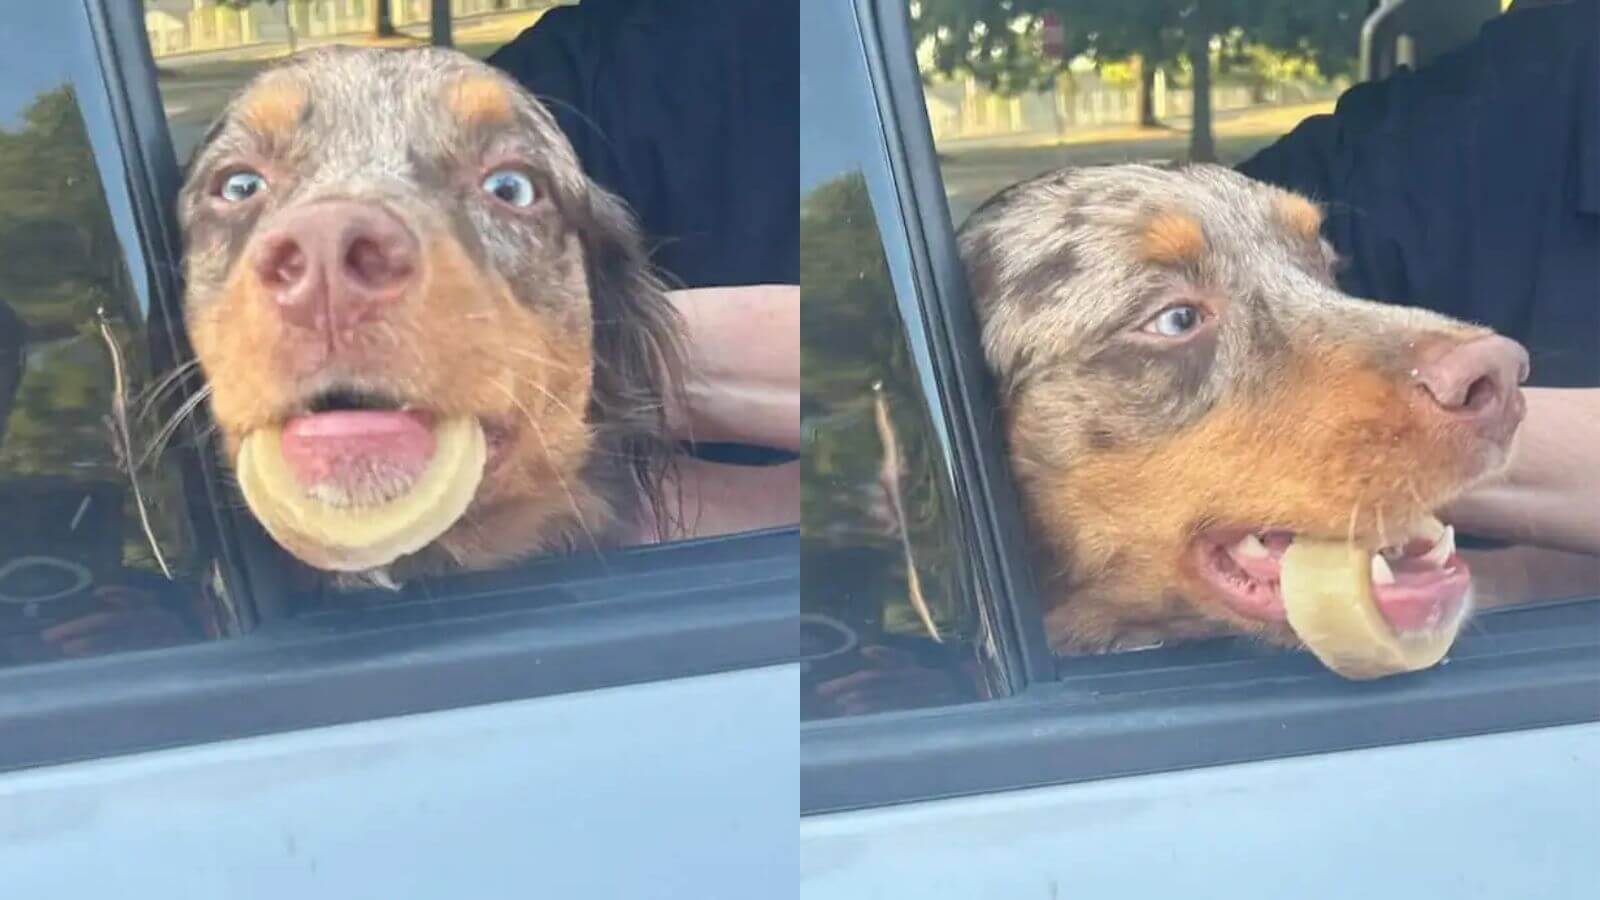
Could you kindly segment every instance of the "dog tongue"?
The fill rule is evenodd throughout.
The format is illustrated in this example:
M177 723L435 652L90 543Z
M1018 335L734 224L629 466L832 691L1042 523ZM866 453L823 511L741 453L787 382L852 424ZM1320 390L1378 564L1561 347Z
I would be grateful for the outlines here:
M307 486L330 483L350 486L377 475L386 479L409 480L419 477L435 453L436 446L430 417L407 411L335 411L304 415L289 420L282 429L281 446L284 459L297 480Z

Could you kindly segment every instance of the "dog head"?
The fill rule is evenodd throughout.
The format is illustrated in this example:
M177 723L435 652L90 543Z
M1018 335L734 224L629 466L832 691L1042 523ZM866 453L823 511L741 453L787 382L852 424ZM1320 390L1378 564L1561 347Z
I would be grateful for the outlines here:
M195 154L178 201L185 244L186 319L227 459L259 428L284 427L285 448L296 425L322 416L317 432L351 440L308 441L291 463L336 505L379 502L400 489L430 445L414 426L453 416L477 419L487 439L488 459L477 494L460 520L414 560L437 560L475 567L582 543L656 494L660 473L671 453L661 408L677 363L676 318L651 273L633 221L620 202L591 183L548 111L507 77L457 52L428 48L396 51L337 47L306 52L261 73L233 99ZM352 413L406 415L409 423L369 416L350 426Z
M1465 571L1430 513L1503 466L1524 409L1520 388L1529 363L1523 349L1503 336L1429 312L1353 299L1336 289L1332 248L1319 236L1320 212L1311 202L1216 166L1169 168L1127 165L1059 171L1010 187L973 214L960 233L961 249L981 318L984 349L1000 390L1013 469L1023 496L1046 594L1048 627L1057 650L1087 652L1238 632L1292 646L1276 578L1282 550L1298 536L1358 541L1373 554L1380 612L1398 629L1430 628L1465 604Z

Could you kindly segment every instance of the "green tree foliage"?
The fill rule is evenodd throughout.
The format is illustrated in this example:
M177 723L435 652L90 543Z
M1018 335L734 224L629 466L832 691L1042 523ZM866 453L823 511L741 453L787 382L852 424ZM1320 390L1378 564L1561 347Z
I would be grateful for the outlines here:
M1220 64L1237 66L1251 62L1251 48L1266 48L1278 56L1311 63L1326 78L1347 73L1356 59L1360 26L1366 12L1367 0L916 0L913 5L913 26L918 39L931 41L933 68L943 74L967 72L993 91L1010 94L1050 87L1075 57L1084 57L1100 63L1139 58L1143 80L1141 120L1154 119L1147 92L1156 69L1185 67L1194 96L1190 158L1205 161L1214 159L1210 103L1214 44L1221 44ZM1061 24L1063 53L1054 57L1045 52L1043 24L1048 13Z

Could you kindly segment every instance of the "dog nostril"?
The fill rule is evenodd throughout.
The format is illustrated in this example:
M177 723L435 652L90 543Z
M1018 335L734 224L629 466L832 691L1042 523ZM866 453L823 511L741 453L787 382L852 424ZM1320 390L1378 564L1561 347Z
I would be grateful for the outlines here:
M1498 400L1499 389L1492 376L1481 376L1472 382L1467 389L1461 408L1464 412L1479 412L1489 408Z
M308 266L305 253L298 243L292 239L284 239L267 246L258 258L257 265L258 278L266 287L281 290L293 287L305 277Z
M370 288L392 287L407 280L413 270L407 253L396 242L387 242L369 236L359 236L351 240L345 254L344 263L347 273L357 283Z

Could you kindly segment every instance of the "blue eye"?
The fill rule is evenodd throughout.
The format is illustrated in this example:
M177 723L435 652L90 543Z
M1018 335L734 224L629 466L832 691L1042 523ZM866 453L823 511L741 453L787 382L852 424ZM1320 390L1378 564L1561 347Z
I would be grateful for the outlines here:
M265 178L257 172L245 170L232 173L223 183L219 191L219 196L230 202L239 202L250 198L267 189L267 183Z
M483 190L497 199L514 207L528 207L536 200L536 190L530 178L521 172L513 169L503 169L490 173L482 183Z
M1175 337L1182 336L1200 325L1203 320L1203 314L1199 307L1187 304L1179 304L1164 309L1147 323L1144 330L1167 337Z

